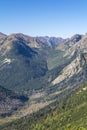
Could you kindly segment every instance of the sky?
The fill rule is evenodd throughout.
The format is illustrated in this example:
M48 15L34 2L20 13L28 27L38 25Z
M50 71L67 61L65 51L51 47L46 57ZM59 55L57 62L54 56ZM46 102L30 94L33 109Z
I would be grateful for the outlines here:
M32 36L53 36L67 38L65 37L70 37L75 34L85 34L87 31L87 0L0 0L0 32L7 34L18 33L23 33Z

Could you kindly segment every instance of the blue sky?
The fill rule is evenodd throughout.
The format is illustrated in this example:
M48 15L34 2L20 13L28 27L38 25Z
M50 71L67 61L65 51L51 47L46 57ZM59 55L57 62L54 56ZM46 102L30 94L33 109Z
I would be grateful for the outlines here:
M33 36L51 36L64 37L69 37L77 33L83 34L87 32L87 0L0 0L0 32L2 32L8 34L15 33L19 33L19 32Z

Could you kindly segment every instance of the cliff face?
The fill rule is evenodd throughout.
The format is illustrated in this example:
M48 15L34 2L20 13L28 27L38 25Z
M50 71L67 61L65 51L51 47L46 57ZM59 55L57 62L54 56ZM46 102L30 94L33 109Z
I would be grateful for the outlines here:
M60 75L53 81L52 82L53 85L60 83L62 81L72 77L74 75L79 74L77 73L81 72L82 68L82 64L83 66L85 63L84 57L82 60L81 56L77 56L73 61L62 70Z

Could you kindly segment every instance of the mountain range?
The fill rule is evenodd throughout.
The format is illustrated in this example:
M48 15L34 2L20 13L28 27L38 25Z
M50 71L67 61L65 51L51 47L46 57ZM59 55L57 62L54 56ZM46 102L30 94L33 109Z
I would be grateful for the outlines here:
M73 92L76 96L77 91L85 91L81 88L86 84L87 78L87 34L84 35L76 34L70 38L65 39L58 37L49 37L47 36L33 37L20 33L16 34L6 35L2 33L0 33L0 126L2 130L8 130L12 128L4 129L7 128L2 125L4 124L8 124L12 121L19 120L21 126L22 119L23 117L23 122L25 117L32 120L29 116L35 112L39 111L39 110L44 113L43 111L51 111L55 110L56 111L54 112L50 112L55 115L55 112L56 112L57 114L57 110L56 106L57 107L59 112L59 106L61 106L61 102L66 99L65 103L68 104L67 102L71 100L73 105L74 100L73 102L72 98L72 94ZM37 125L38 127L37 129L35 125L32 128L40 130L51 129L51 125L48 125L48 127L45 127L40 125L40 129L37 121ZM25 125L28 127L24 127L23 130L27 130L29 126ZM61 107L61 113L65 111L65 107L63 111ZM56 121L59 120L59 117L56 117ZM19 129L14 127L15 130L21 130ZM53 127L52 129L56 130L57 128L56 126L55 129ZM28 123L26 118L26 120L25 124ZM67 112L68 114L68 108L66 108ZM38 119L41 118L41 114ZM58 129L62 130L62 127ZM71 111L73 108L70 107ZM75 96L75 97L75 101L77 97ZM61 123L63 124L63 120ZM66 122L67 124L70 122ZM85 128L87 128L86 125ZM51 114L50 117L51 119Z

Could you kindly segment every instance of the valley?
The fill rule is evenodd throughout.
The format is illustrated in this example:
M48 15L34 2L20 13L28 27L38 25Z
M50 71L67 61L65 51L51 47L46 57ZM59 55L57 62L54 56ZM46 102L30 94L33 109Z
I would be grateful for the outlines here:
M85 126L84 128L87 128L86 124L79 125L79 120L73 127L73 121L76 117L75 118L76 113L70 113L74 110L75 104L79 104L76 107L77 114L79 113L84 105L84 112L86 109L86 97L87 65L87 35L81 35L77 34L71 37L66 39L54 37L33 37L20 33L16 34L6 35L1 33L0 36L0 130L7 130L11 129L16 130L46 130L44 129L51 130L62 130L69 126L73 130L77 127L76 129ZM80 105L79 98L83 97ZM77 120L81 117L77 115ZM71 105L68 108L67 105ZM55 124L52 127L51 124ZM30 123L31 121L34 121L30 124ZM84 85L85 83L85 87L83 87ZM58 113L60 110L60 114ZM85 117L86 119L86 114ZM72 121L71 119L72 116ZM34 120L35 117L35 122Z

